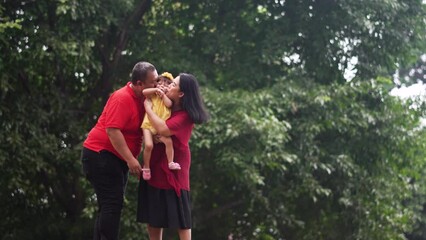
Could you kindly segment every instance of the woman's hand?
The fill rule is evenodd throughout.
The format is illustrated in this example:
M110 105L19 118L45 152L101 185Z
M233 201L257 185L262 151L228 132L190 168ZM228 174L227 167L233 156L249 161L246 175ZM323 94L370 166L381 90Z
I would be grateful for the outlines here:
M164 143L164 140L162 140L166 138L165 137L159 134L157 134L153 136L153 139L154 143Z
M162 140L166 138L165 137L161 135L158 135L157 140L160 142L164 143L164 140Z
M151 99L147 98L146 98L144 102L144 105L145 109L152 109L153 104L152 103Z
M162 142L160 140L161 135L157 134L153 136L153 140L155 144Z

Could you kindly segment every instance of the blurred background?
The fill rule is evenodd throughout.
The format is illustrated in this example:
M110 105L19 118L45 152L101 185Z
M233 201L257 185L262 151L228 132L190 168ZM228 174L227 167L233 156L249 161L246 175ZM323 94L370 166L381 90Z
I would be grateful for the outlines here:
M417 240L426 239L426 139L424 119L426 111L423 84L426 80L426 3L421 0L266 0L262 1L224 0L203 1L193 0L0 0L0 204L3 214L0 223L0 239L91 239L97 199L81 171L80 152L87 133L95 123L110 93L128 82L134 63L144 60L154 64L160 72L167 71L175 75L185 71L194 74L199 80L204 98L212 117L210 123L196 127L190 143L192 152L191 185L194 239L240 239L333 240L352 239L373 240L396 239ZM127 187L120 239L147 239L145 226L135 222L138 182L132 176ZM401 97L401 89L409 88L420 94ZM174 231L167 231L163 239L177 239Z

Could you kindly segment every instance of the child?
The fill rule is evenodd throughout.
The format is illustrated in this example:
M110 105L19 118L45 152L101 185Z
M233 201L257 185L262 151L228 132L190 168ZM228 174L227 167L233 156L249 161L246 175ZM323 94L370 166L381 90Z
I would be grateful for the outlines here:
M167 91L168 85L173 82L173 77L170 73L166 72L157 77L157 88L148 88L143 90L144 96L151 99L153 106L153 111L161 118L165 120L169 118L171 114L172 101L166 96L165 91ZM141 127L143 131L144 143L144 148L143 157L144 165L142 171L142 176L144 180L149 180L151 177L150 166L150 162L151 154L153 147L153 135L156 135L157 133L156 129L152 126L147 115L145 115L143 122ZM165 145L166 153L168 161L168 165L169 169L174 170L180 170L181 168L179 164L172 161L174 157L173 143L171 137L163 137L162 141Z

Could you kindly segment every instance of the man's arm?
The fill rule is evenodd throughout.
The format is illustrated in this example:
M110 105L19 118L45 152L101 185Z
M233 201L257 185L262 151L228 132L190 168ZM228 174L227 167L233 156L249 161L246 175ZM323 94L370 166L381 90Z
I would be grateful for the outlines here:
M129 170L132 174L139 174L142 169L141 165L131 152L120 129L114 128L107 128L106 131L109 138L114 148L124 159L127 163Z

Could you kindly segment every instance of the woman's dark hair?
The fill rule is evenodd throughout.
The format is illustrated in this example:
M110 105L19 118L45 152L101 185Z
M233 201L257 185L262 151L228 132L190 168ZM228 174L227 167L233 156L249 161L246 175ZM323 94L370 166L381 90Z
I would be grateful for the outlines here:
M179 74L180 79L179 88L184 94L182 98L182 108L187 111L190 117L194 123L198 124L203 123L208 121L210 117L205 107L202 97L201 97L198 83L196 79L193 75L185 73Z
M139 62L137 63L136 63L132 71L131 82L134 84L136 84L138 80L145 82L147 75L148 72L152 72L156 70L156 69L151 63L147 62Z

